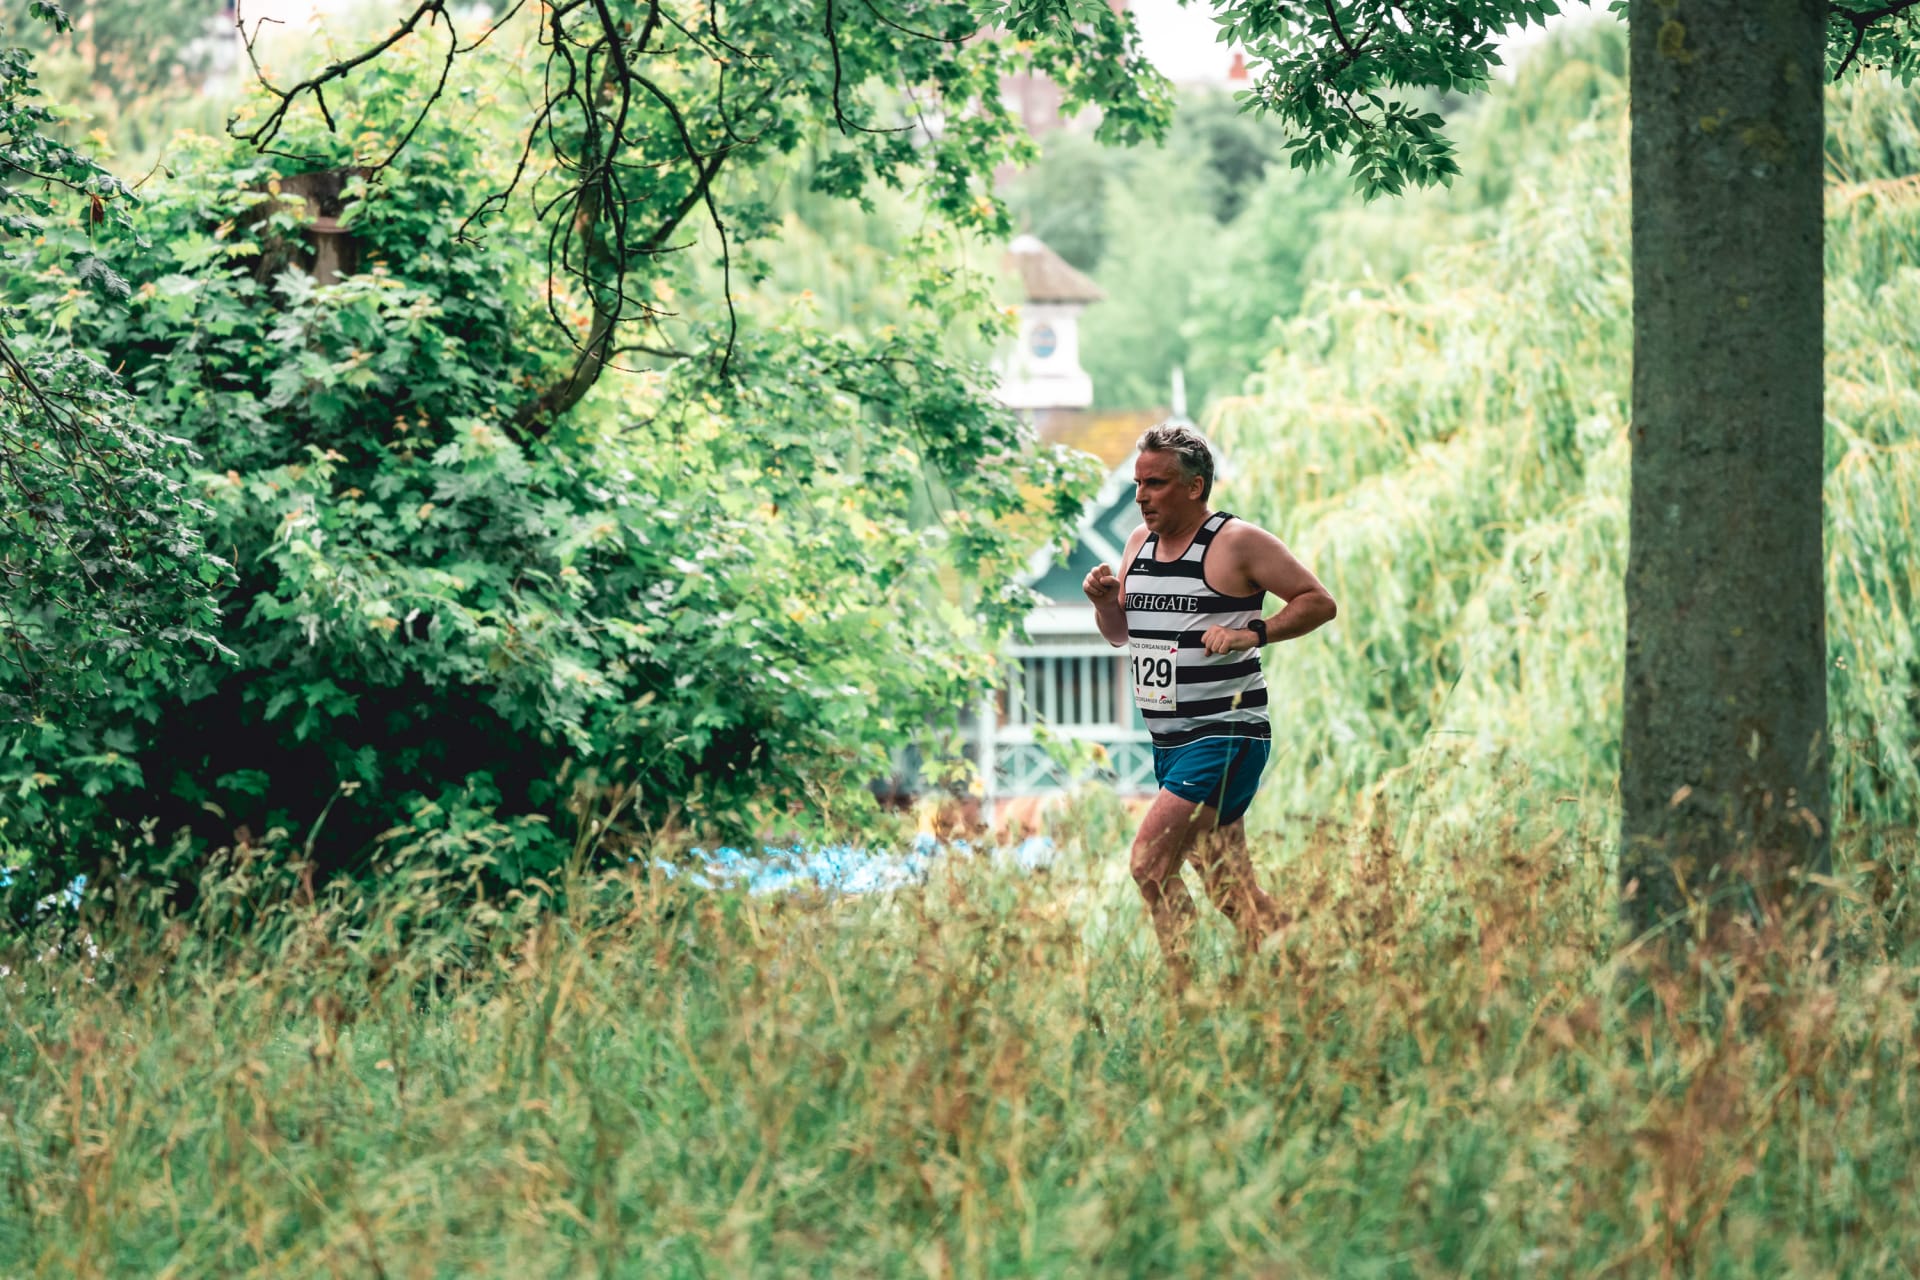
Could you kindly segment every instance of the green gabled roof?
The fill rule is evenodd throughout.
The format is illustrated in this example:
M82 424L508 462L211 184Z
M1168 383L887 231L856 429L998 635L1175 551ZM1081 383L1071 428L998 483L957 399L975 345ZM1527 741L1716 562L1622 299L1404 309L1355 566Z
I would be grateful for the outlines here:
M1027 584L1052 603L1071 603L1082 599L1080 584L1092 567L1105 561L1117 572L1128 536L1141 523L1134 500L1132 477L1133 459L1130 455L1110 472L1099 493L1086 507L1071 552L1062 560L1049 550L1036 557L1024 578Z

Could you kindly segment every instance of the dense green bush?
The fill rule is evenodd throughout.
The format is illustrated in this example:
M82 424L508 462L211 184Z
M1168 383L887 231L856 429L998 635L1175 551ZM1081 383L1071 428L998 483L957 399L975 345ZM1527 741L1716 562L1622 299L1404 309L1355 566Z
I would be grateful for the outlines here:
M58 716L65 705L97 694L117 667L159 678L211 653L214 612L209 586L224 570L199 535L201 508L177 478L183 442L136 414L115 373L88 352L46 338L45 309L27 310L0 298L0 673L0 724ZM3 43L21 33L17 23L0 22L0 265L12 273L29 257L59 264L61 288L46 306L118 309L130 289L92 237L126 225L131 192L86 151L61 141L62 122L41 97L29 53ZM67 24L49 5L34 5L50 28Z
M347 172L343 221L358 249L358 269L324 285L307 272L306 209L282 193L298 170L347 169L354 140L395 134L408 120L404 67L371 70L358 99L334 105L338 135L316 125L289 139L306 163L258 157L229 142L184 143L115 254L134 291L127 307L106 307L77 290L55 244L12 281L76 348L99 350L123 375L145 420L190 440L203 461L191 476L211 544L235 566L221 599L230 658L173 679L129 668L73 716L15 730L0 749L5 841L29 851L33 892L130 843L158 858L183 830L201 844L240 843L282 826L301 836L326 813L322 863L357 863L385 828L480 811L513 827L510 879L550 868L574 846L573 804L626 788L638 819L748 829L795 803L841 817L914 731L965 706L994 649L981 637L1018 613L1009 571L1075 510L1089 478L977 393L981 371L942 359L938 314L861 338L816 330L803 310L750 316L728 361L685 360L663 371L606 376L584 403L546 430L516 430L513 415L573 353L551 323L543 247L511 209L477 243L455 233L515 157L488 133L488 104L432 115L398 165L373 186Z

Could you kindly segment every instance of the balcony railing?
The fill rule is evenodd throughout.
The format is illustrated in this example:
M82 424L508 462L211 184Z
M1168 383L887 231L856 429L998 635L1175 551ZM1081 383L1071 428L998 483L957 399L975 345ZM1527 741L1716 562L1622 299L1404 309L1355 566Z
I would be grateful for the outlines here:
M1062 789L1089 778L1105 781L1124 793L1150 792L1154 788L1150 737L1132 701L1125 655L1102 642L1068 641L1015 647L1007 656L1015 674L982 711L976 723L976 759L990 796L1025 795ZM1092 744L1092 751L1074 750L1074 743ZM1048 750L1046 737L1061 743L1057 750Z

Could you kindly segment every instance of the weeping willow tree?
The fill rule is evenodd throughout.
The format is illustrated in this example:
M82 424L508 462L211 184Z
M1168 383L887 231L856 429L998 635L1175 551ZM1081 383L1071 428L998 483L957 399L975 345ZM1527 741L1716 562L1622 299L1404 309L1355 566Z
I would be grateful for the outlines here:
M1277 649L1269 674L1289 709L1260 821L1279 822L1288 806L1324 810L1384 797L1413 829L1485 823L1494 811L1617 822L1630 447L1627 432L1632 322L1624 35L1605 26L1535 58L1517 84L1497 92L1462 143L1462 170L1491 176L1370 210L1355 234L1327 235L1314 292L1242 397L1222 403L1208 424L1231 459L1227 497L1246 515L1281 531L1343 599L1342 622L1316 643ZM1909 338L1920 323L1920 95L1869 76L1828 92L1826 561L1836 817L1861 824L1912 824L1920 791L1920 669L1912 621L1920 571L1911 554L1920 497L1920 360ZM1419 265L1387 283L1365 270L1368 244Z

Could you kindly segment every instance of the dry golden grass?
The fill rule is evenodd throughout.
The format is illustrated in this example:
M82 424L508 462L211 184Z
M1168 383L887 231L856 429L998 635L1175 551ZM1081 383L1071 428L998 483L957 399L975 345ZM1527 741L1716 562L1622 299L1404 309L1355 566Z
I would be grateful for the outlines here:
M1650 952L1617 935L1609 873L1592 840L1501 828L1402 855L1382 820L1258 844L1260 869L1302 922L1266 958L1243 967L1217 919L1199 937L1200 981L1185 1004L1170 1004L1112 821L1090 821L1042 874L977 859L943 863L925 887L860 900L700 891L653 873L573 880L563 893L457 906L465 890L440 875L401 871L377 898L343 889L303 905L297 875L265 859L228 867L189 916L93 922L98 953L50 936L6 955L0 1274L24 1276L1099 1275L1903 1275L1920 1252L1914 1169L1920 954L1911 931L1913 841L1847 837L1829 916L1811 931L1774 920L1744 926L1679 968L1641 967Z

